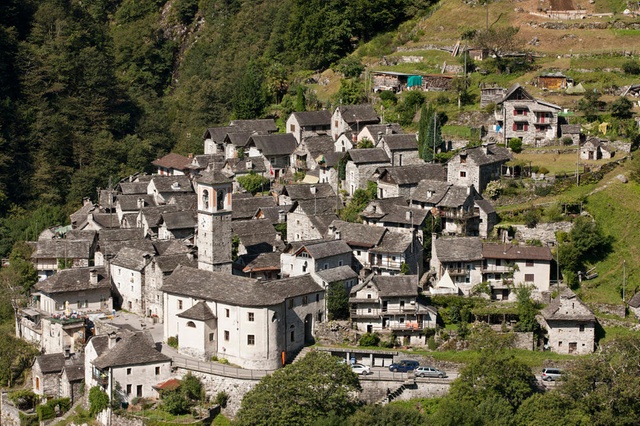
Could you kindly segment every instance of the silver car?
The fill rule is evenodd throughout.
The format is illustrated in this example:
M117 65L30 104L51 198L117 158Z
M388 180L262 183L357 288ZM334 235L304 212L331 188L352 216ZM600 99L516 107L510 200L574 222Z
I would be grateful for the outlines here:
M356 363L351 365L352 371L357 374L362 375L366 375L370 374L370 367L365 365Z
M415 377L432 377L443 378L447 377L446 372L437 369L432 367L424 366L418 366L414 371Z

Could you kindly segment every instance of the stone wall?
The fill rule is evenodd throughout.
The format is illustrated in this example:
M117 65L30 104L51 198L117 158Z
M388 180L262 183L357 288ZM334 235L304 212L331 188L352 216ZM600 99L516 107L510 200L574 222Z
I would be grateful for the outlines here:
M448 392L450 387L450 381L440 381L439 378L437 383L425 382L417 382L412 386L405 387L404 391L395 400L407 400L415 398L428 398L445 396ZM396 381L385 381L361 380L362 390L359 396L360 399L368 403L374 403L385 397L388 389L394 391L403 383Z
M556 222L554 223L538 223L535 228L528 228L524 225L513 225L516 230L515 238L519 241L539 240L544 244L548 242L556 243L556 232L560 231L569 232L572 227L572 222Z
M19 412L18 408L9 403L7 393L3 392L1 396L0 407L0 424L4 426L20 426Z
M222 414L228 417L233 418L239 409L242 399L247 392L255 387L259 380L247 380L224 377L182 369L178 369L176 374L181 377L185 375L189 372L201 379L207 395L210 399L214 399L219 392L226 392L229 396L228 402L226 407L222 409Z

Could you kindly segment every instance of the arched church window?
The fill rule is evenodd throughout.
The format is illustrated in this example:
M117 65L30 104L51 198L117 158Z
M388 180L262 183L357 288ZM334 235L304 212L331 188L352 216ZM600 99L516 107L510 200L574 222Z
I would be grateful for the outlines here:
M204 189L202 193L202 202L204 210L209 208L209 194L208 190Z
M218 190L217 193L217 209L220 210L224 210L225 208L225 198L226 192L223 190Z
M196 326L194 322L192 321L188 321L186 325L188 327L192 328L196 328Z

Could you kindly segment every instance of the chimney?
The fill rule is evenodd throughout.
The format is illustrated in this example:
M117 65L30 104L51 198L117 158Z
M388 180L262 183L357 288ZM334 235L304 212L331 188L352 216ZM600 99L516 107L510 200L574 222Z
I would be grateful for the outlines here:
M467 195L470 195L471 193L471 186L470 186L468 187L467 188L467 192L466 190Z
M357 136L354 132L354 134L352 134L352 141L353 143L357 143Z
M96 269L91 269L89 273L90 280L90 284L95 285L97 285L98 281L98 275Z
M189 159L193 159L193 153L189 153L188 156Z
M335 226L331 225L328 228L327 236L329 237L333 237L335 232Z
M490 154L489 153L488 148L488 144L483 144L482 147L483 153L486 155Z
M191 261L193 261L194 258L194 254L192 252L188 252L187 254L187 258Z
M278 213L278 223L285 223L286 221L286 215L284 211L285 210L279 210Z
M412 216L412 211L408 210L406 212L406 220L411 220Z
M275 237L276 241L282 241L282 236L280 232L276 232ZM276 246L273 246L273 250L274 252L278 250L277 249Z
M114 347L116 343L116 333L114 332L112 332L108 334L108 348L110 349Z
M388 135L393 133L393 131L391 125L392 124L387 124L386 127L386 134Z
M88 197L84 197L83 200L83 206L85 206L91 203L90 198Z
M252 160L248 159L246 161L246 169L249 170L253 169L253 165Z
M145 202L144 198L138 198L137 203L137 205L138 209L142 209L144 206Z
M381 142L380 141L382 138L383 132L378 132L377 135L377 142Z
M340 240L341 238L341 231L339 230L335 230L334 237L335 240Z
M312 185L310 188L310 190L311 194L315 195L317 191L317 189L315 185Z

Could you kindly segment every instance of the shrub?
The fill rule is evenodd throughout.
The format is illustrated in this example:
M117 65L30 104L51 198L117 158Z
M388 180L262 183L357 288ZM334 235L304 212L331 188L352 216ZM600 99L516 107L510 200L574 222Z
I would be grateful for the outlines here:
M36 408L36 412L38 416L39 421L43 421L55 418L55 411L53 407L48 404L43 404L45 405L38 405Z
M561 141L563 145L572 145L573 143L573 139L570 137L566 136L562 138Z
M172 391L167 391L163 392L162 403L163 410L174 415L178 415L183 414L188 412L191 406L191 401L187 398L185 398L184 394L179 390L174 390Z
M522 150L522 141L518 138L511 138L509 141L509 148L515 153L520 153Z
M10 392L8 395L9 400L18 408L21 410L27 410L32 408L36 405L38 401L38 397L35 393L30 390L17 390L19 391Z
M536 227L538 222L539 222L540 216L538 210L534 209L529 209L525 212L524 216L525 224L527 228L534 228Z
M380 339L379 335L376 333L365 333L360 339L358 344L360 345L358 346L378 346Z
M171 347L177 349L178 347L179 342L178 341L178 336L170 336L167 340L167 344Z
M221 364L228 365L229 363L228 359L224 358L221 358L217 361Z
M109 406L109 397L99 386L95 386L90 389L89 394L90 413L91 417L94 417Z
M38 416L34 414L33 415L29 415L22 413L24 412L19 412L19 416L20 424L22 426L39 426L40 423L38 419Z
M545 174L545 175L549 174L549 170L546 168L542 166L538 167L538 172L536 173Z
M536 186L534 190L535 195L538 196L546 196L550 194L552 190L552 187L550 186Z
M623 63L622 68L625 73L635 75L640 74L640 63L634 60L630 60Z
M437 350L437 344L434 336L430 336L432 337L429 337L427 344L428 349L433 351L436 350Z
M379 95L381 101L386 101L391 103L395 105L397 102L397 95L392 91L385 90L380 92Z
M215 398L214 403L218 405L223 408L225 408L229 399L229 395L226 392L222 391L218 392Z

